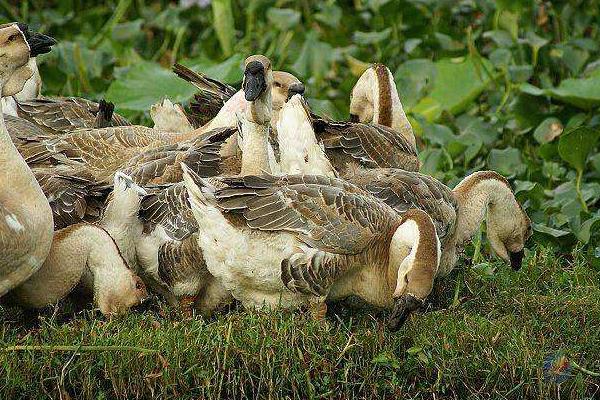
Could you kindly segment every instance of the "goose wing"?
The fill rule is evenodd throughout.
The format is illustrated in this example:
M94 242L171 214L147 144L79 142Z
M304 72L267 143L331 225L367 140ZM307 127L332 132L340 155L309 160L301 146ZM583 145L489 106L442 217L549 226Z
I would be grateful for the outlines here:
M211 78L204 74L196 72L180 64L175 64L172 69L179 77L189 82L198 88L201 91L195 95L195 100L190 103L190 110L188 118L194 127L197 128L204 125L216 116L226 101L230 99L237 91L236 89L215 79Z
M401 214L412 208L420 209L426 212L432 218L441 242L444 243L455 230L458 207L458 204L451 190L441 182L427 175L394 169L381 169L366 176L366 183L365 187L369 192Z
M178 282L194 280L201 282L206 280L210 274L207 269L205 261L202 256L202 252L198 244L197 238L197 234L193 234L184 240L180 241L168 241L160 246L158 252L158 274L161 280L168 286L172 288Z
M99 218L104 204L111 189L111 185L96 182L91 174L80 168L60 167L62 168L34 168L33 172L49 202L53 214L55 231L71 225L84 221L93 221Z
M357 161L364 166L370 168L399 168L414 171L418 171L419 165L416 148L399 133L392 129L381 125L349 122L334 122L316 118L313 123L317 137L323 144L327 152L341 152Z
M146 187L149 193L143 197L140 206L139 216L144 225L144 233L152 232L158 226L162 226L169 237L174 240L180 241L185 239L198 230L198 225L192 213L188 198L188 194L185 185L181 183L151 187Z
M124 172L133 178L135 182L142 185L178 182L182 180L181 162L185 164L201 176L206 177L217 175L221 173L221 164L220 148L227 139L236 132L236 128L218 128L210 131L192 140L175 144L169 144L153 147L131 158L122 168Z
M251 176L235 178L220 178L226 187L215 192L215 198L222 209L242 214L248 226L254 229L269 231L286 231L296 233L301 240L313 248L337 254L358 254L371 244L382 239L382 235L387 234L391 225L398 217L391 209L361 189L342 180L320 176L296 175L278 177L265 176L261 177Z
M103 101L101 104L81 98L70 97L68 98L45 99L43 98L30 100L21 102L17 102L17 112L19 116L37 125L49 133L54 134L60 134L70 132L77 129L84 128L92 128L108 126L125 126L130 124L125 118L114 112L112 104Z

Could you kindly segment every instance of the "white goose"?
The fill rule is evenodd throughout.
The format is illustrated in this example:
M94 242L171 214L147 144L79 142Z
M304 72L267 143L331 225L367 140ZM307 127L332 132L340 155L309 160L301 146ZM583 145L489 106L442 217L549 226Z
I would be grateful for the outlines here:
M55 303L70 294L75 288L91 297L103 315L117 315L126 313L130 308L139 304L148 296L143 281L129 269L114 241L104 229L94 225L82 223L70 226L55 233L50 251L41 268L22 284L11 291L7 296L11 302L25 308L41 308Z
M47 200L33 174L13 144L4 124L4 118L0 109L0 182L11 182L0 190L0 296L24 281L40 268L49 252L53 233L52 214ZM47 36L29 32L25 24L10 23L0 26L0 80L2 97L14 95L22 89L24 84L32 75L33 71L27 67L29 58L47 52L55 41Z
M194 215L199 225L198 242L210 273L246 307L274 307L293 308L305 305L323 307L325 299L334 300L355 294L377 307L394 308L391 326L396 328L420 305L431 291L439 263L439 241L430 217L418 210L400 216L391 208L364 191L341 180L319 176L287 175L279 178L271 176L249 176L237 178L214 178L223 188L218 190L191 171L185 171L184 177Z

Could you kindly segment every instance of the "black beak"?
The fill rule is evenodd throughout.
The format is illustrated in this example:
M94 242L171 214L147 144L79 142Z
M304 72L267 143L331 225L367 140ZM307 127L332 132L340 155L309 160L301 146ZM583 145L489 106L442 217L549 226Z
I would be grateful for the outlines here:
M44 54L50 52L53 45L57 44L57 41L53 38L49 36L39 33L32 33L28 41L30 48L30 57L35 57L41 54Z
M30 57L35 57L41 54L44 54L50 52L53 45L57 44L57 41L53 38L49 36L39 33L30 31L27 24L22 23L18 23L17 26L22 32L30 48Z
M520 269L522 265L522 261L524 256L524 249L521 250L513 253L514 252L509 252L509 256L510 260L511 268L516 271L520 270Z
M393 309L388 322L388 328L393 331L397 331L404 323L407 320L411 313L419 309L424 303L424 301L419 299L414 296L410 294L404 294L395 300L394 308Z
M288 89L288 95L286 101L290 99L295 95L298 94L302 95L305 91L305 86L301 83L297 83L290 85Z
M244 76L243 88L245 95L245 99L248 101L255 101L266 89L265 73L263 65L257 61L252 61L246 65Z

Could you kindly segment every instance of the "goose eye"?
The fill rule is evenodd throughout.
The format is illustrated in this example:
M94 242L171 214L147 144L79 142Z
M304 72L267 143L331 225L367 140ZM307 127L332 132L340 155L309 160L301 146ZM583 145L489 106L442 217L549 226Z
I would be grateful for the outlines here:
M143 289L143 285L142 282L137 281L135 286L137 290L141 290Z
M277 82L275 82L274 85L276 87L282 87L281 83Z
M15 33L15 34L10 35L7 40L7 42L13 42L18 39L18 37L19 35Z
M405 275L404 278L405 283L408 284L409 281L408 276L409 275Z

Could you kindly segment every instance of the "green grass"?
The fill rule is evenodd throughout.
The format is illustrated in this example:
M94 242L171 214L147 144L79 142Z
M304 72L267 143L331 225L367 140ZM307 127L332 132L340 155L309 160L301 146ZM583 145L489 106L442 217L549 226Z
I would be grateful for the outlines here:
M0 342L3 346L50 346L37 349L0 351L0 399L58 397L61 393L77 399L134 398L422 398L476 398L567 398L576 399L598 397L600 380L594 373L600 371L600 273L578 257L572 258L542 248L531 253L522 270L515 273L502 264L492 264L498 271L491 275L485 265L460 269L438 287L435 304L425 313L413 316L399 332L389 332L382 318L346 310L330 316L324 321L316 321L301 313L233 311L208 322L198 317L191 320L181 320L160 306L153 312L135 313L120 319L105 320L88 311L60 324L52 313L40 316L34 327L24 328L21 313L5 309L1 316ZM563 352L571 362L570 376L561 385L544 378L543 366L546 356ZM583 373L572 362L590 371Z

